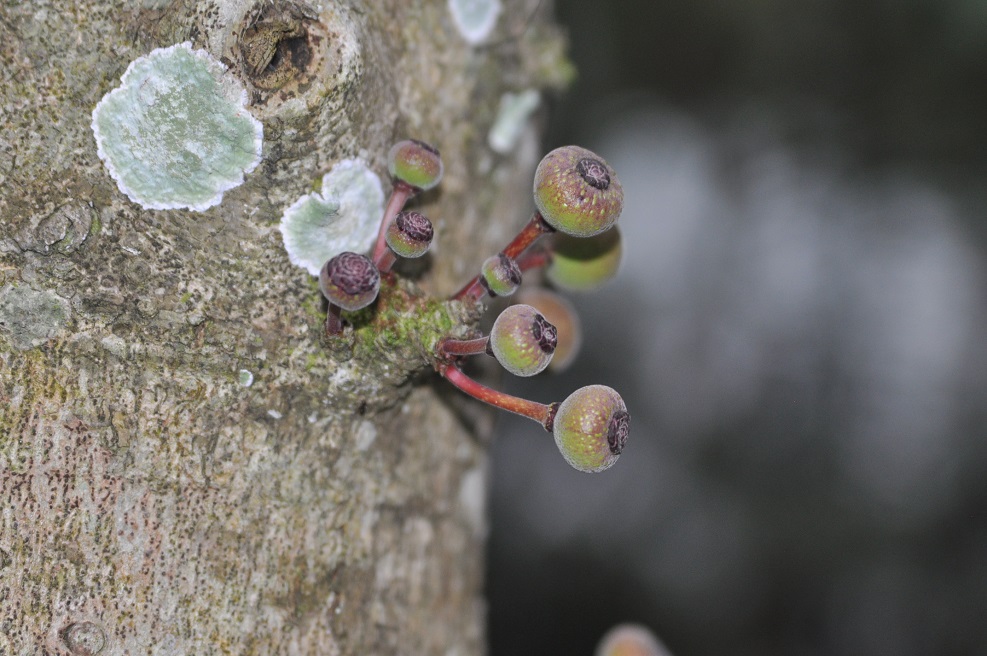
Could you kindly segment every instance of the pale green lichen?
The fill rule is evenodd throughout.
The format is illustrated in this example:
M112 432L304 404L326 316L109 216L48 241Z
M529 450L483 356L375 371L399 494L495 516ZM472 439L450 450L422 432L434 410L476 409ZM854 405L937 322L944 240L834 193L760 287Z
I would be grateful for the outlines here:
M252 372L246 369L240 369L238 373L238 381L241 386L245 387L249 387L253 384L254 376Z
M506 154L513 150L524 129L531 114L536 110L540 103L540 93L532 88L517 94L508 92L501 97L497 115L488 135L488 145L497 153Z
M221 63L203 50L194 50L187 42L156 50L132 62L121 78L121 86L108 93L94 109L92 123L98 154L123 193L145 209L171 209L184 208L201 211L220 203L224 192L242 184L245 174L253 170L260 161L264 127L246 111L247 92Z
M321 192L307 194L301 197L284 212L280 225L285 248L292 263L306 269L310 274L317 276L323 264L343 251L366 252L372 244L383 212L384 193L380 178L360 160L348 159L338 162L322 179Z
M64 332L71 315L70 303L49 290L37 291L25 285L6 285L0 288L0 337L6 334L15 349L24 350L36 347Z
M500 0L449 0L449 9L456 27L464 39L472 45L481 44L490 34L496 25L502 6Z

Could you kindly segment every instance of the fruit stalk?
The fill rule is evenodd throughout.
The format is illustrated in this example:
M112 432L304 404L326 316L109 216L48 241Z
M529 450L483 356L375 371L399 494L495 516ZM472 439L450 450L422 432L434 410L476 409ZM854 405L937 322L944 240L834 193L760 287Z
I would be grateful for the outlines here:
M454 365L441 365L438 372L457 388L476 399L503 410L526 417L537 422L550 432L555 404L548 405L516 397L490 388L470 378Z
M467 356L488 353L489 336L484 336L478 338L463 340L448 338L442 340L437 347L440 353L453 356Z
M557 231L553 227L546 223L539 212L535 212L523 228L501 252L500 254L512 260L516 260L518 256L542 236ZM453 300L463 300L470 297L475 301L480 299L487 291L481 283L481 275L477 275L453 296Z
M375 263L380 263L388 251L386 237L388 227L395 217L403 208L408 199L415 193L416 189L400 180L396 180L388 203L384 211L372 258ZM386 269L380 269L383 273Z

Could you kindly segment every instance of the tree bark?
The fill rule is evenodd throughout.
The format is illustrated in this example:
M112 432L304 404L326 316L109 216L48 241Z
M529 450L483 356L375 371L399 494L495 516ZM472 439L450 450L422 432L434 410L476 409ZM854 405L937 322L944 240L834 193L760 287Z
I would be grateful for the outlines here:
M478 654L484 651L484 604L481 596L489 414L461 401L435 374L408 331L384 340L371 315L351 353L330 351L323 339L321 298L314 278L289 262L277 226L282 212L341 158L361 157L386 181L385 156L392 142L410 136L437 144L446 163L443 184L420 201L438 229L429 267L418 283L389 290L421 322L422 294L448 295L525 220L538 147L533 127L511 156L494 155L485 144L502 92L554 86L565 76L560 37L532 2L509 1L488 46L472 47L456 31L445 0L324 2L151 0L126 2L71 1L2 3L0 14L0 499L0 654ZM219 205L203 212L144 210L121 193L98 157L90 125L92 109L134 59L153 49L188 40L224 61L250 91L250 110L264 125L263 160ZM243 39L284 19L301 21L324 47L307 64L255 71L244 59ZM472 308L443 306L462 330L476 319Z

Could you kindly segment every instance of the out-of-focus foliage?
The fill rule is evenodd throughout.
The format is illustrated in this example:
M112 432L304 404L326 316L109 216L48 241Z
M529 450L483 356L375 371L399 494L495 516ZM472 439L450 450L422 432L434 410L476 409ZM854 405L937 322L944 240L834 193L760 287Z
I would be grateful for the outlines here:
M987 652L987 633L980 618L987 575L985 512L987 348L982 338L987 312L984 180L987 159L987 11L980 3L965 1L742 3L720 0L594 3L560 0L557 11L569 27L581 78L553 115L553 143L583 142L608 159L625 184L624 265L607 287L578 299L585 330L583 355L549 390L550 380L513 381L516 392L548 399L589 381L620 387L635 425L623 457L604 477L589 479L558 465L550 440L533 451L526 426L506 420L497 439L490 577L493 654L590 653L595 639L613 623L635 620L652 626L676 655L890 653L921 656Z

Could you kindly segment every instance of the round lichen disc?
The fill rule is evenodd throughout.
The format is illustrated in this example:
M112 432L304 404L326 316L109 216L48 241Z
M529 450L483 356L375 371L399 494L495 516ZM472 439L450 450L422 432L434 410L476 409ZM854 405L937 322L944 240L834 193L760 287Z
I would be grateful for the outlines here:
M121 190L134 202L148 209L170 209L185 208L201 211L218 204L227 190L242 184L245 174L253 170L260 161L263 127L245 108L246 92L220 62L203 50L193 50L189 42L154 51L132 62L121 79L121 86L108 93L94 109L92 125L99 155Z

